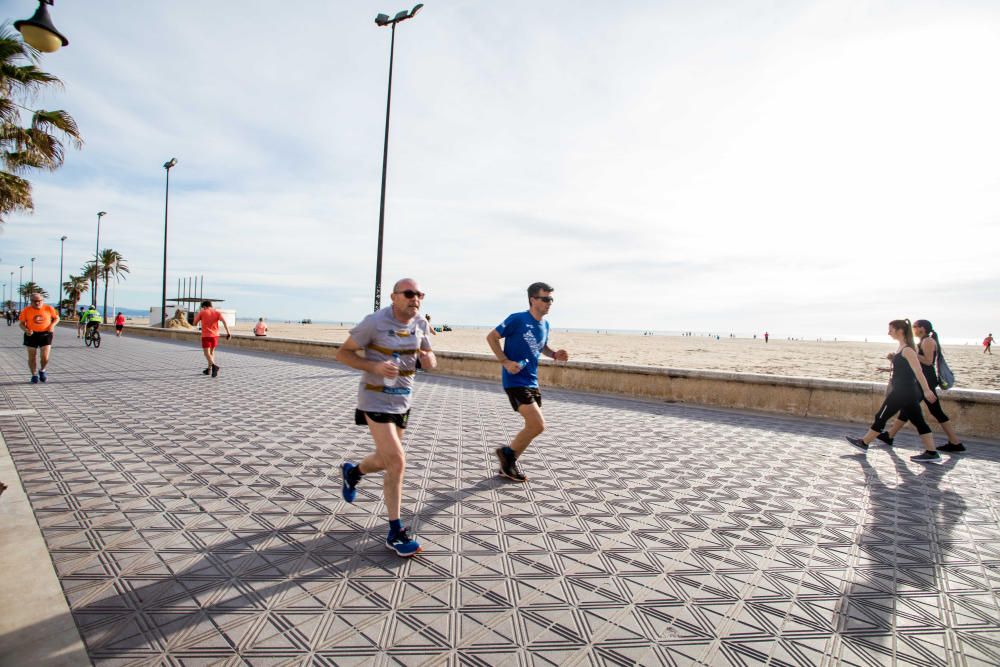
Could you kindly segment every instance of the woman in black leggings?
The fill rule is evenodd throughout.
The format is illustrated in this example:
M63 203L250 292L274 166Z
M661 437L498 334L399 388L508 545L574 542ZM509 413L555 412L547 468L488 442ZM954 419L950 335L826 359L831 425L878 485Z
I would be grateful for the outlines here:
M865 451L884 429L888 420L898 413L915 426L926 450L921 454L911 457L913 461L938 464L943 462L935 448L932 433L923 416L920 405L922 398L930 405L937 401L937 396L931 389L921 369L914 342L910 320L894 320L889 323L888 335L899 343L897 351L893 354L889 390L869 430L863 438L845 437L850 444Z
M918 356L924 376L932 391L936 392L939 382L936 370L936 364L940 351L940 345L937 333L930 321L922 319L913 322L913 332L920 340L917 348ZM941 406L940 401L927 404L928 411L938 422L948 437L948 443L938 448L940 452L956 453L966 451ZM878 435L878 439L891 446L896 435L905 425L907 420L904 416L900 415L886 433L882 432Z

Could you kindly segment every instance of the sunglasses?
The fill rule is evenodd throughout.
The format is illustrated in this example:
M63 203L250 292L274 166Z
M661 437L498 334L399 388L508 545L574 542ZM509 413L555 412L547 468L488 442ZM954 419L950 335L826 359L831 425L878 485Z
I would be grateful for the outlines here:
M531 298L533 298L537 299L545 303L550 303L554 302L554 297L548 296L535 296Z
M410 299L417 298L422 299L425 297L425 293L418 291L407 289L395 293L404 295L406 299Z

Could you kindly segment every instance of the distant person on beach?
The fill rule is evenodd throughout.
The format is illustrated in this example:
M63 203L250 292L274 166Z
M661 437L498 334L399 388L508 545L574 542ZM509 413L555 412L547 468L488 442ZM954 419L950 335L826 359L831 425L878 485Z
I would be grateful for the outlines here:
M886 370L891 372L888 392L869 430L862 439L845 436L850 445L867 452L870 444L884 431L887 421L897 413L915 426L926 450L921 454L909 458L914 462L939 464L943 461L935 447L931 430L925 420L920 407L921 399L930 404L937 402L937 397L930 387L920 366L910 320L894 320L889 323L888 335L898 343L897 351L890 355L892 367Z
M941 354L938 336L930 321L921 319L913 322L913 332L920 340L917 347L917 353L924 376L931 390L937 395L936 389L939 385L939 379L936 370L936 364ZM950 453L963 452L967 450L960 441L947 416L944 412L939 400L927 403L928 410L942 427L948 438L947 444L940 446L936 450ZM879 433L878 439L892 447L896 434L906 425L907 419L905 415L900 414L888 431Z
M215 362L214 354L218 344L219 336L219 323L222 323L226 331L227 340L231 338L231 333L227 323L219 311L213 308L211 300L201 301L201 307L194 320L195 325L201 324L201 341L203 352L209 366L202 373L216 378L221 368Z
M263 318L261 317L258 321L254 327L253 332L255 336L266 336L268 330Z
M34 384L47 382L46 370L49 360L54 330L59 321L58 313L52 306L45 304L42 295L37 292L30 295L29 304L19 313L19 323L24 332L23 345L28 348L28 365L31 372L30 382Z
M524 419L524 426L508 445L494 450L500 462L500 475L517 482L525 482L527 478L518 467L517 461L534 439L544 431L545 425L537 373L539 356L543 354L558 361L569 361L567 350L553 350L548 344L550 325L545 319L555 299L551 295L555 288L543 282L535 282L527 288L529 310L512 314L487 335L487 342L502 367L502 384L512 407Z
M991 347L992 343L994 340L992 334L993 333L989 333L987 337L983 341L984 350L984 354L988 353L992 356Z
M769 339L769 332L764 331L764 337L765 343L768 343Z
M428 314L425 316L431 335L437 335L437 333L433 326L431 322L431 316Z
M420 360L424 369L434 369L438 363L431 347L428 321L418 315L424 294L415 280L407 278L395 282L391 296L391 305L367 316L349 332L349 336L336 354L337 361L363 372L360 381L357 408L354 416L355 424L368 427L376 449L357 464L348 461L342 464L342 496L347 503L354 503L357 491L356 487L364 475L383 472L383 497L389 520L386 547L403 557L412 557L421 551L420 543L411 537L401 522L402 489L406 463L403 439L410 415L416 360Z
M114 323L116 333L116 337L121 337L126 320L125 316L121 311L116 315Z

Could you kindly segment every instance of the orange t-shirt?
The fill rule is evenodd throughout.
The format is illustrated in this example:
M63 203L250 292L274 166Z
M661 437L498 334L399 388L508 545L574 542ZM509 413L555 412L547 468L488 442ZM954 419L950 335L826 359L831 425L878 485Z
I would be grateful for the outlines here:
M213 308L200 309L195 318L194 323L196 325L200 322L202 326L201 338L217 338L219 335L219 322L222 318L221 313Z
M20 314L19 319L29 329L33 332L44 332L49 330L52 326L54 321L58 320L58 314L54 308L46 303L37 308L31 305L25 306Z

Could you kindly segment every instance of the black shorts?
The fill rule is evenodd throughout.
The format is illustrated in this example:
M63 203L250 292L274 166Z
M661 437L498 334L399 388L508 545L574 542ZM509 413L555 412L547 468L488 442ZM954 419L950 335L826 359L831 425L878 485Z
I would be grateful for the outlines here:
M98 321L88 321L86 325L87 330L88 329L93 329L97 330L100 326L100 322Z
M406 429L410 413L410 409L405 413L366 412L356 408L355 415L355 424L361 426L368 426L366 416L376 423L394 423L399 429Z
M541 408L542 404L542 398L539 388L535 387L513 387L504 389L509 399L511 405L514 411L518 411L520 406L535 403Z
M53 332L34 332L30 334L24 334L23 345L30 348L38 348L46 346L51 346L53 338Z
M116 331L122 331L125 325L117 324L115 326Z

